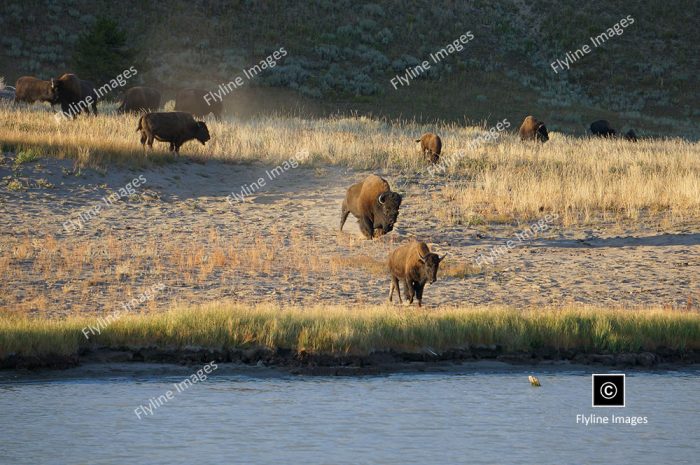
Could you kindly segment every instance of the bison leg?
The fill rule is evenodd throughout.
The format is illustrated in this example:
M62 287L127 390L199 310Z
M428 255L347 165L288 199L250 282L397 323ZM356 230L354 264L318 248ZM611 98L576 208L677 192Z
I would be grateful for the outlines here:
M147 139L148 137L147 144L152 151L153 149L154 136L152 133L148 133Z
M406 300L410 303L413 303L414 296L414 292L413 283L409 279L405 279L404 282L404 288L405 296Z
M145 150L145 144L148 137L145 131L141 131L140 142L141 143L144 150Z
M373 239L374 228L372 223L367 217L362 217L359 221L360 230L366 239Z
M70 110L69 104L63 103L61 103L61 110L65 117L72 119L75 119L76 115L72 114Z
M340 231L342 231L345 222L350 212L349 211L347 207L347 202L348 201L344 200L342 205L341 212L340 227Z
M394 301L393 300L393 296L394 290L396 290L399 303L400 304L402 304L401 292L398 278L392 275L391 280L389 299L390 302Z
M418 304L419 307L423 306L422 305L422 300L423 292L425 284L415 283L415 294Z

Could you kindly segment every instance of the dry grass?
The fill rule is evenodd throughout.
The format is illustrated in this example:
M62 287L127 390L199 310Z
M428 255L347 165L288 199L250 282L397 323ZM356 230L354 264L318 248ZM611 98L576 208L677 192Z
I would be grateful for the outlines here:
M134 310L145 313L165 310L177 302L201 302L227 295L238 295L242 288L250 289L255 283L266 284L274 283L281 293L283 288L295 288L313 298L313 294L325 292L322 281L331 279L351 287L358 285L353 278L348 281L348 271L364 276L388 277L385 258L393 244L389 243L374 253L380 253L380 258L350 252L348 255L324 252L322 239L296 229L285 232L271 229L268 236L250 240L211 228L190 233L168 232L168 241L153 237L141 243L128 234L114 233L88 239L71 237L40 236L5 237L0 244L0 312L8 314L54 315L106 314L158 283L163 283L167 289ZM463 278L477 272L469 265L448 260L439 275Z
M73 317L63 320L30 319L25 317L0 317L0 359L9 355L75 354L82 346L181 348L191 346L216 349L258 347L333 354L366 354L376 351L416 352L429 348L437 351L483 344L501 344L507 351L529 350L545 346L554 348L617 352L651 350L661 347L676 349L700 349L700 313L658 309L621 311L591 308L536 309L523 311L500 307L468 307L433 310L409 309L386 306L346 307L339 306L289 307L267 304L251 306L224 302L194 308L190 307L152 315L120 314L103 327L99 335L91 335L88 341L81 331L86 325L98 325L94 318Z
M417 173L424 177L429 176L413 140L427 129L442 135L444 146L443 158L459 160L442 173L436 175L436 183L444 187L435 198L446 221L475 224L492 221L526 220L543 216L543 212L556 212L565 225L604 219L635 219L644 214L666 213L673 218L697 217L700 213L700 144L677 139L642 141L636 144L620 140L578 139L555 133L545 145L523 144L512 135L503 133L498 142L469 147L474 138L483 133L483 128L448 125L424 126L409 122L392 122L361 118L306 120L295 118L268 117L245 121L208 122L213 140L205 147L192 142L186 145L182 153L199 161L213 159L241 163L256 162L278 164L306 150L310 156L302 163L316 166L328 164L364 169L380 169L394 171L399 187ZM110 163L147 164L136 131L137 117L108 114L58 125L50 114L39 107L21 110L0 107L0 141L6 147L37 148L49 156L72 158L80 165L104 166ZM172 158L164 151L167 144L160 144L150 160L162 161Z

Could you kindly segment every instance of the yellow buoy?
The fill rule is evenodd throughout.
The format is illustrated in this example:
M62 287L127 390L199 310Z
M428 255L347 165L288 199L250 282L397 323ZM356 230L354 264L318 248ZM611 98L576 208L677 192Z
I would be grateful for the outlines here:
M537 377L530 375L529 378L529 380L532 386L540 387L541 386L540 382Z

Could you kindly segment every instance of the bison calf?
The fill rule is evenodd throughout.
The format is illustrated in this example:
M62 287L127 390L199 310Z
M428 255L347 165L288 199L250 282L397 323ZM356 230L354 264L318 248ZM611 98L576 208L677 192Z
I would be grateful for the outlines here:
M521 140L535 140L543 143L549 140L547 128L544 123L531 116L527 116L524 120L519 129L519 135Z
M199 121L195 121L191 114L182 112L162 112L158 113L149 113L140 117L137 130L141 132L141 142L145 149L145 142L152 149L154 139L163 142L169 142L170 146L169 150L179 154L179 148L186 142L196 139L203 145L210 140L210 135L206 123Z
M416 140L417 143L420 143L421 152L428 161L432 163L438 163L441 152L442 145L441 138L437 135L433 133L426 133L421 136L421 138Z
M373 239L376 230L379 236L391 232L397 219L402 198L398 193L391 191L387 181L376 175L370 175L364 180L351 186L348 190L342 205L340 227L341 231L350 212L357 218L362 234L368 239Z
M20 102L33 103L37 101L53 103L55 96L54 89L51 81L44 81L31 76L22 76L16 81L15 90L15 102Z
M390 253L388 262L391 279L389 301L393 301L393 295L395 288L398 295L399 303L402 303L399 280L403 281L405 297L412 304L415 295L419 307L421 307L424 287L427 282L435 283L440 262L445 258L430 252L428 246L423 242L412 241L399 247Z

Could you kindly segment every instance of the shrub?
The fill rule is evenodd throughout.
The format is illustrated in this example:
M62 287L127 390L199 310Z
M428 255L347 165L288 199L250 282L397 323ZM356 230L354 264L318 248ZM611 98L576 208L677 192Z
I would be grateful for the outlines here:
M127 34L119 28L115 21L107 18L99 18L87 32L79 36L73 58L77 73L82 77L93 79L100 83L109 81L133 64L134 51L127 47Z

